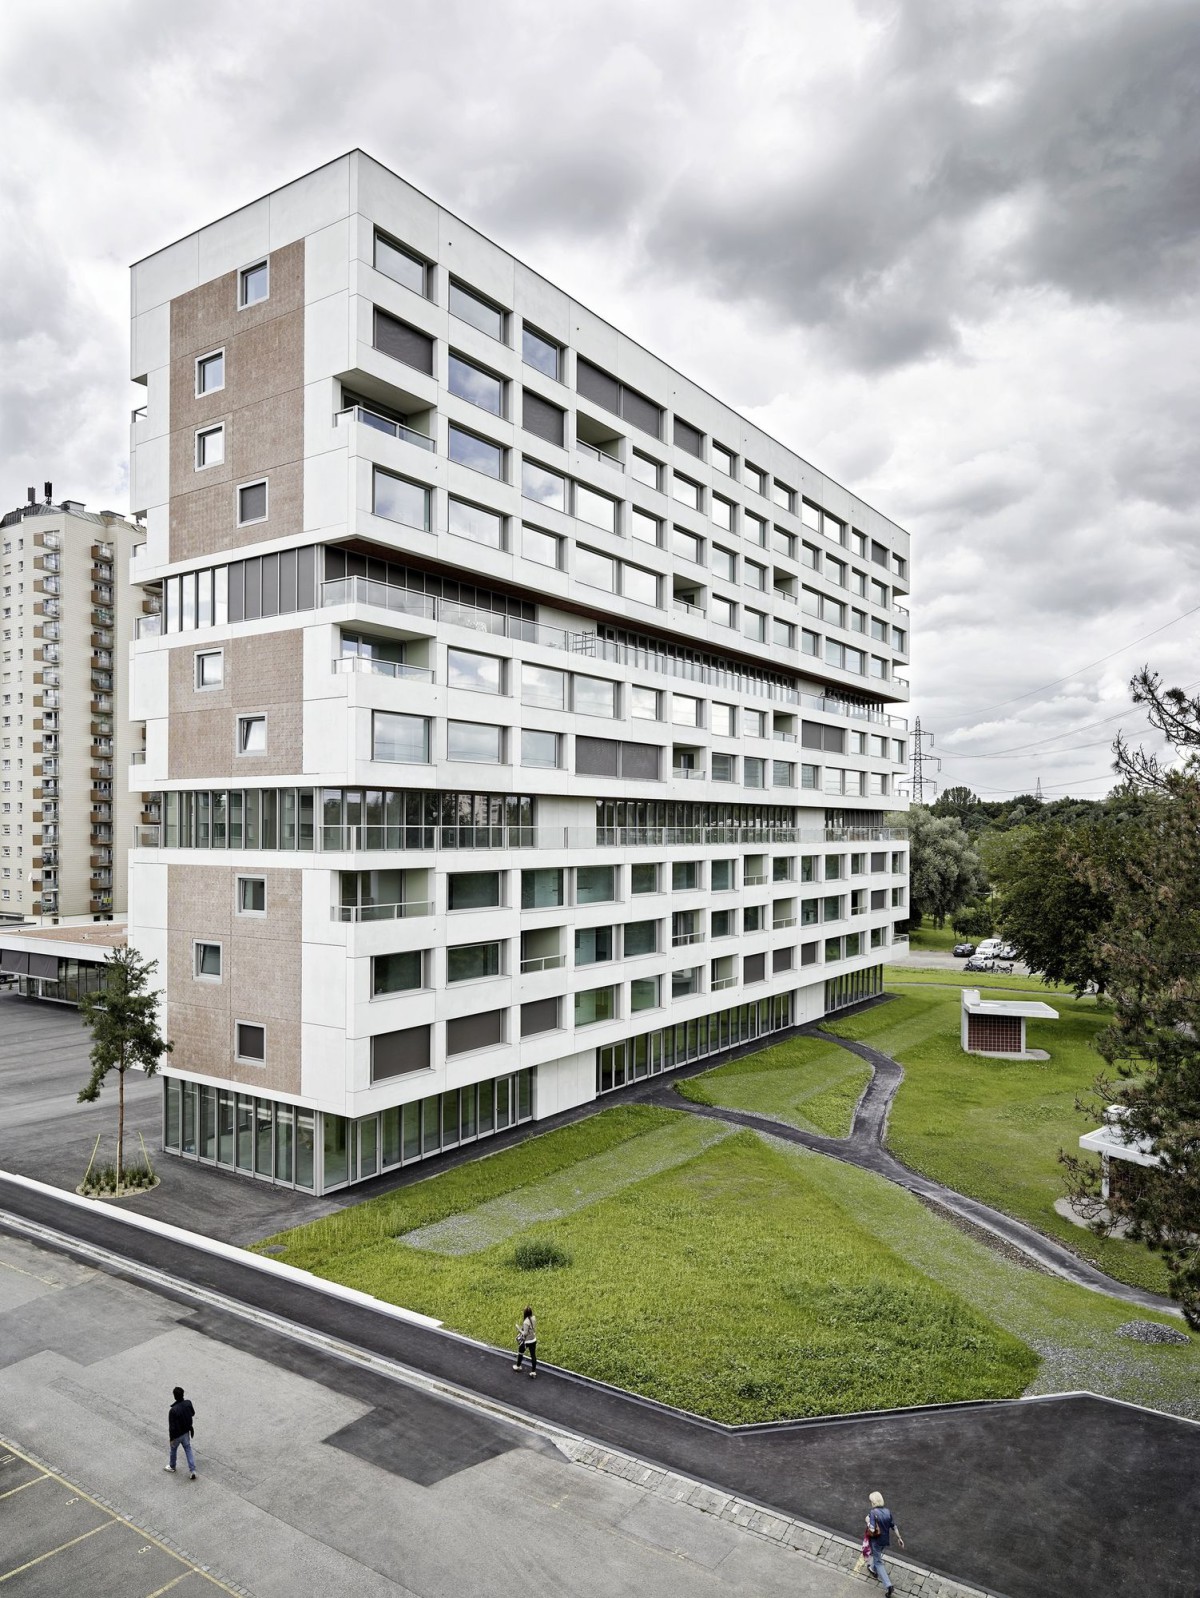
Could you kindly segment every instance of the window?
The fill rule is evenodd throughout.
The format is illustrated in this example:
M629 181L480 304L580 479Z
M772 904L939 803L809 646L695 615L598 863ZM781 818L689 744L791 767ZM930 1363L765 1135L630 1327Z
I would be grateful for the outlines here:
M237 914L242 915L266 915L266 879L261 877L237 877Z
M240 715L237 720L237 742L236 746L238 754L262 754L266 752L267 742L267 719L265 714Z
M620 416L642 431L657 439L662 437L662 408L636 391L631 389L580 356L576 364L576 385L578 393L602 408Z
M372 756L373 760L403 763L428 763L430 756L430 723L428 718L376 710L373 714L373 741Z
M737 607L734 602L720 595L713 595L710 601L709 612L710 618L714 624L731 629L737 628Z
M737 580L737 564L734 552L715 543L711 548L710 567L714 575L732 582Z
M224 681L223 660L223 650L198 652L194 657L195 675L195 688L199 690L220 689Z
M521 732L521 766L555 770L560 764L560 737L557 733L540 731L526 728Z
M754 757L745 757L743 761L743 785L749 788L765 788L765 760Z
M558 868L535 868L523 870L521 874L521 907L525 910L562 907L565 902L564 891L564 872Z
M448 501L448 528L451 533L491 548L501 549L505 548L505 534L504 519L502 515L469 502L451 497Z
M451 352L448 359L448 388L452 394L497 416L504 416L504 393L505 385L502 378Z
M796 768L794 763L779 761L773 761L772 785L776 787L796 787Z
M713 702L710 708L711 729L715 735L731 737L736 736L736 711L734 706L718 702Z
M427 296L428 278L428 269L426 261L376 231L374 242L374 265L377 270L423 297Z
M610 925L602 927L578 929L575 933L574 942L574 957L576 966L584 966L596 963L605 963L612 960L614 955L614 944L613 929Z
M475 327L497 341L504 342L505 332L505 312L495 304L452 279L449 288L449 300L448 307L451 314Z
M773 533L773 546L776 552L792 560L796 558L797 539L793 535L775 526Z
M763 548L767 547L767 531L768 525L765 519L757 516L747 510L744 514L744 535L749 542Z
M430 530L430 491L427 487L398 477L376 466L373 475L373 510L376 515L422 530Z
M198 358L195 364L195 392L198 397L221 390L225 385L225 360L224 349Z
M528 460L522 460L522 496L559 511L566 511L566 479L561 475Z
M743 474L745 483L757 493L765 496L766 486L766 479L765 474L749 462L745 462Z
M195 469L199 470L222 464L224 460L225 430L223 424L214 427L197 431L195 438Z
M239 278L239 308L247 308L265 300L269 293L269 262L264 260L240 270Z
M614 682L576 674L573 679L573 709L577 714L614 719L617 715L617 686Z
M504 1044L507 1013L503 1008L490 1011L451 1020L446 1023L446 1053L448 1057Z
M622 591L626 598L656 609L659 605L659 576L652 571L632 564L622 563L621 576Z
M450 648L447 652L447 686L496 695L503 694L503 661L499 658L460 649Z
M522 394L522 426L528 432L560 448L564 446L566 412L528 389L523 389Z
M371 1082L375 1083L413 1072L428 1069L430 1065L430 1026L424 1025L375 1035L371 1041Z
M434 369L434 340L430 335L375 307L373 326L374 347L381 353L431 376Z
M522 553L525 558L541 565L555 569L561 568L562 550L562 541L558 536L526 525L522 529Z
M605 531L616 533L617 528L617 503L610 498L582 485L577 483L575 487L574 500L574 511L576 518Z
M711 461L715 470L724 475L732 478L735 473L735 456L723 446L713 440L710 444Z
M736 756L727 753L713 752L711 756L711 776L713 781L726 782L736 782L737 778L736 769Z
M673 972L671 976L671 995L673 1000L692 995L697 994L701 991L700 974L700 967Z
M576 904L583 905L613 902L616 898L616 868L612 866L580 866L575 871Z
M711 518L716 525L725 530L732 530L734 522L734 505L720 495L712 494Z
M578 546L576 552L575 573L580 583L609 592L615 592L617 563L612 559L584 546Z
M658 863L636 863L631 866L631 894L638 895L658 892L659 868Z
M576 993L574 1000L574 1023L577 1028L615 1019L617 1015L617 989L613 987L603 987Z
M765 921L765 907L760 905L744 907L742 914L742 930L747 933L757 932L763 930Z
M712 912L710 926L710 935L713 939L717 939L733 935L734 929L733 923L734 913L728 910L721 910Z
M501 946L499 942L487 942L449 947L447 951L447 983L478 980L501 975Z
M671 720L673 725L691 727L700 727L702 723L701 709L702 701L696 698L677 694L672 694Z
M372 961L372 998L379 997L401 992L418 990L424 987L424 954L418 951L406 951L375 956Z
M657 953L658 943L658 923L655 919L625 923L623 930L623 957L629 958Z
M239 527L265 521L268 515L268 487L266 479L240 486L237 491L237 518Z
M796 647L796 630L793 624L775 618L772 625L772 637L774 645L789 650L794 651Z
M630 714L632 719L641 719L655 721L661 720L661 694L659 690L640 686L632 686L630 690Z
M522 1038L556 1030L560 1028L560 1000L555 997L523 1003L520 1009L520 1029Z
M703 459L703 432L676 415L673 422L673 442L676 447L682 449L698 459Z
M772 488L772 499L774 504L789 511L793 510L795 497L793 489L776 479Z
M633 538L661 548L663 524L661 520L633 506L630 513L630 530Z
M677 861L672 864L672 891L697 891L701 886L701 867L698 861Z
M447 760L452 761L463 761L498 765L504 762L504 728L490 724L456 721L448 721L447 726Z
M465 872L451 873L448 878L448 911L475 910L501 906L501 873L493 872Z
M522 664L522 685L521 698L523 704L561 710L566 708L567 673L559 670L532 665L527 662Z
M238 1060L259 1064L265 1063L265 1027L259 1024L238 1021L235 1027L235 1053Z
M452 461L501 481L505 474L505 449L454 424L450 424L448 431L448 455Z
M555 381L561 381L561 360L562 352L559 345L525 324L522 331L522 361Z
M662 465L652 458L634 449L631 453L630 465L633 477L638 481L656 490L661 488Z
M758 642L766 642L766 615L746 606L743 611L743 620L742 633L747 639Z
M765 591L767 574L766 568L754 561L746 560L743 564L744 575L743 579L746 586L759 591Z
M222 949L220 943L198 942L193 943L194 976L197 980L220 981L222 974Z
M710 866L711 887L712 891L731 891L736 887L735 861L731 859L713 860Z
M704 564L704 540L697 536L679 527L674 527L672 534L672 551L681 558L695 564Z
M745 956L743 960L743 984L749 984L764 981L766 977L766 956L764 952L758 954Z
M630 984L630 1011L635 1012L657 1008L659 1004L660 979L656 977L634 979Z
M699 484L678 473L672 473L672 498L694 509L700 510L702 503L702 490Z

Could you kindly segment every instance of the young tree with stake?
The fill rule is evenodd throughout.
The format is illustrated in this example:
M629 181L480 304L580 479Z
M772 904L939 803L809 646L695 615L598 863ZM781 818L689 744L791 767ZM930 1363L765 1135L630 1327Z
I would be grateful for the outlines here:
M78 1095L78 1102L96 1102L111 1070L118 1074L117 1193L122 1191L125 1099L125 1073L132 1067L140 1067L148 1077L156 1074L161 1056L173 1051L173 1044L162 1037L157 1024L158 992L149 990L149 978L157 968L157 960L144 961L130 946L111 950L105 963L105 986L98 992L81 995L79 1006L83 1023L92 1030L91 1076Z

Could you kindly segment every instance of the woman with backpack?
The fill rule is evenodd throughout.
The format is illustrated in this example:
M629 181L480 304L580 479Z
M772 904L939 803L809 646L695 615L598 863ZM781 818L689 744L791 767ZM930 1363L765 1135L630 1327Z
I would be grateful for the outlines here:
M522 1322L517 1325L517 1360L513 1367L514 1371L521 1371L525 1354L528 1352L530 1360L529 1377L537 1377L537 1361L536 1344L537 1340L536 1319L532 1307L526 1306L523 1312Z

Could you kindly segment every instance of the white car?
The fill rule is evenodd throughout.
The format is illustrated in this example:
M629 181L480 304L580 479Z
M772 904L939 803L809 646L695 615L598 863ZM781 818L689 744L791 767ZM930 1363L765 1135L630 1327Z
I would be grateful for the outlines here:
M978 944L975 953L975 958L981 960L990 960L999 957L1003 946L1003 940L996 938L990 938L982 941Z

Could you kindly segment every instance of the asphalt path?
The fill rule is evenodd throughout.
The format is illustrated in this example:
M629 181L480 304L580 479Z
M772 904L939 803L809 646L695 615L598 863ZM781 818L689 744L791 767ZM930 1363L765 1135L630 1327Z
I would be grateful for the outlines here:
M531 1384L512 1375L510 1354L331 1297L306 1283L266 1274L253 1264L131 1227L107 1207L81 1209L52 1194L23 1187L0 1174L0 1225L5 1211L109 1250L127 1260L135 1280L139 1264L362 1348L491 1400L514 1404L535 1417L840 1533L855 1536L864 1487L882 1486L906 1531L912 1556L939 1572L1010 1598L1056 1598L1071 1589L1131 1597L1196 1598L1191 1566L1200 1514L1200 1425L1087 1395L958 1406L736 1428L726 1427L540 1363L543 1379Z

